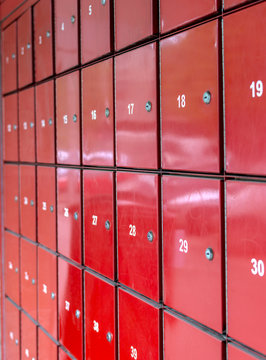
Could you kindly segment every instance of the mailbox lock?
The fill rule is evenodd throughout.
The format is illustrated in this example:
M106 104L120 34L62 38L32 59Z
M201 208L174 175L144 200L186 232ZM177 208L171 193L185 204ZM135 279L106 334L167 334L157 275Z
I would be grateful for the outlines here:
M206 91L203 95L203 102L206 104L210 104L211 100L211 95L210 91Z
M111 342L113 338L113 334L110 332L108 332L106 336L106 338L108 342Z
M50 36L50 31L47 31L46 33L46 37L49 38Z
M16 266L15 271L17 274L18 272L18 268Z
M76 310L75 313L76 318L79 319L80 318L80 314L81 314L79 310Z
M15 53L12 54L12 59L15 59L16 57Z
M54 208L52 204L50 207L50 211L53 212L54 210Z
M34 123L32 121L30 124L30 128L33 128L34 127Z
M30 49L31 48L31 44L29 43L27 43L27 49Z
M151 231L150 230L147 234L147 237L148 241L152 242L154 238L153 232Z
M205 252L205 257L206 255L207 260L212 261L214 257L214 253L212 248L207 248Z
M32 199L30 202L31 207L32 206L34 206L34 201Z
M75 113L73 116L73 121L76 122L77 122L77 115Z
M52 119L50 118L48 122L50 126L51 124L52 126Z
M32 285L35 285L36 281L35 283L35 279L32 279Z
M152 103L149 101L148 101L145 106L147 112L151 112L152 108Z
M78 220L78 213L76 211L74 214L74 219L77 220Z
M71 23L74 24L76 19L74 15L72 15L71 18Z
M105 116L108 118L110 115L110 110L111 109L107 108L105 110Z
M105 225L106 230L110 230L111 225L109 220L106 220Z
M16 345L20 344L19 343L18 339L16 339L15 342Z
M17 125L13 125L13 129L16 130L17 130Z
M15 196L14 199L16 203L18 200L18 196Z
M104 5L106 4L106 0L101 0L101 4Z
M51 295L51 299L54 300L56 296L54 292L52 292Z

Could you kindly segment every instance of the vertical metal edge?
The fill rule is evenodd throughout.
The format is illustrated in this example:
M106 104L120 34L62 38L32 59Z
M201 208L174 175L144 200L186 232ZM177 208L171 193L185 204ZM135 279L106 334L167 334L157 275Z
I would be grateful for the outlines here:
M82 308L83 315L82 319L83 323L82 326L83 332L82 336L83 354L83 359L86 359L86 295L85 276L85 272L83 268L82 271L82 304L83 310Z
M120 359L120 349L119 345L120 343L119 339L120 335L119 320L119 288L116 284L116 332L117 336L116 345L117 348L116 359Z
M226 336L228 333L228 279L228 267L227 248L227 203L227 196L226 181L224 181L224 234L225 246L224 245L225 252L225 305L226 325Z
M223 162L224 174L226 171L226 130L225 111L226 110L225 103L225 77L224 54L224 20L222 17L221 22L221 61L222 81L222 106L223 106L222 110L223 118L222 116L223 136Z

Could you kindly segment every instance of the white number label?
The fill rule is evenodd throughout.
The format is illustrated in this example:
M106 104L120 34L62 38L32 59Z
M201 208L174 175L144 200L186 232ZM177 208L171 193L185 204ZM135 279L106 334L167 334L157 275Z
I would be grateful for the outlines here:
M93 330L98 333L99 333L99 323L98 322L94 320L93 323Z
M27 122L24 122L23 125L24 130L27 130Z
M42 202L42 210L46 211L47 209L47 203L46 202Z
M97 226L97 221L98 217L96 215L92 215L92 225Z
M6 64L9 64L9 57L6 57Z
M13 340L14 338L14 334L15 333L11 332L8 334L10 335L10 339Z
M39 36L39 45L43 44L42 43L42 36Z
M64 31L64 22L62 22L61 27L61 31Z
M9 261L8 263L8 267L11 271L13 269L13 265L11 261Z
M70 302L66 301L65 302L65 310L70 311Z
M29 280L29 276L28 272L25 272L24 274L25 280L29 281L27 280Z
M129 228L130 229L129 234L130 236L134 236L135 238L136 234L136 226L131 224L130 223Z
M135 359L136 360L137 360L137 349L132 346L130 347L131 353L131 358Z
M252 270L251 268L251 273L254 275L260 275L258 276L263 277L264 275L264 262L262 260L258 260L254 258L252 260L251 258L251 263L253 266Z
M25 349L25 353L26 357L29 357L29 349Z
M92 5L89 5L89 16L93 15L92 14Z
M252 96L254 99L257 95L257 97L261 97L263 94L263 82L260 80L256 81L258 82L253 81L250 86L250 88L252 92Z
M11 124L8 124L7 127L7 131L10 132L12 131L12 127Z
M183 93L181 96L180 94L177 98L178 108L185 108L186 106L186 97Z
M68 115L64 115L63 118L64 124L68 124Z
M64 208L64 215L65 217L69 217L69 209L68 208Z
M133 115L134 109L134 103L132 103L128 105L128 111L129 115Z
M48 290L47 292L47 285L43 284L43 293L47 294Z
M96 120L97 118L96 110L92 110L91 112L91 116L92 120Z
M45 120L41 120L41 127L43 127L44 129L45 125Z
M24 55L24 47L21 47L21 55Z
M28 198L26 197L24 197L24 205L28 205Z
M187 240L180 239L179 241L180 247L179 246L179 251L184 253L188 253L188 244Z

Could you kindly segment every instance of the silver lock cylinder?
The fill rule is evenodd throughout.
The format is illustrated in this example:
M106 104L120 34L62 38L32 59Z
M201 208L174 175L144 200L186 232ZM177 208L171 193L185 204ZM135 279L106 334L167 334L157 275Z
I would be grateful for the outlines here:
M16 345L20 344L19 343L18 339L16 339L15 342Z
M30 202L31 207L32 206L34 206L34 201L32 199Z
M110 342L113 340L113 334L110 332L108 332L106 336L107 341Z
M19 273L17 272L19 271L17 267L15 269L15 273Z
M30 49L31 48L31 44L29 43L27 43L27 49Z
M210 104L211 100L211 95L210 91L206 91L203 95L203 102L206 104Z
M111 226L111 224L109 220L106 220L105 225L106 230L110 230Z
M108 118L110 115L110 110L111 109L107 108L105 110L105 116Z
M214 253L212 248L207 248L205 252L205 257L206 255L207 260L212 261L214 257Z
M103 6L106 5L106 0L101 0L101 3Z
M77 220L78 220L78 213L76 211L74 214L74 219Z
M50 38L51 34L50 31L47 31L46 33L46 37L49 38Z
M13 125L13 129L16 130L17 130L17 125Z
M50 118L48 121L49 125L52 125L53 123L52 119Z
M75 313L76 318L79 319L81 314L82 313L78 310L76 310Z
M16 203L18 200L18 196L15 196L14 199Z
M52 204L50 207L50 212L53 212L54 210L54 208Z
M73 14L71 17L71 23L74 24L76 20L75 16Z
M12 59L13 59L17 58L16 57L15 53L12 53L12 57L11 55Z
M34 127L34 123L32 121L30 124L30 128L33 128Z
M145 106L145 108L147 112L151 112L152 108L152 103L149 101L148 100Z
M32 285L35 285L36 283L35 279L32 279Z
M152 242L154 238L154 235L152 231L149 231L147 234L147 238L149 242Z
M73 122L75 122L76 124L77 120L77 115L75 113L73 116Z
M51 299L54 300L56 296L54 292L52 292L51 295Z

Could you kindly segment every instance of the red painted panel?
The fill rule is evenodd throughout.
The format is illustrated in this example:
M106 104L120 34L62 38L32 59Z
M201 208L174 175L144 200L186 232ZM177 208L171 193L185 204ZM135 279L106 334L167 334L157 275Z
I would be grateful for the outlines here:
M19 286L20 280L20 263L19 259L20 249L20 245L19 247L20 242L19 237L16 236L6 231L5 231L4 235L5 241L5 256L4 260L5 264L5 294L9 296L16 304L20 305L20 290Z
M224 9L226 10L232 7L239 5L248 1L249 0L224 0Z
M72 360L66 353L63 349L62 351L62 348L59 348L59 360Z
M31 7L18 19L17 25L18 37L18 84L20 88L33 82L33 65L32 42L32 24Z
M158 220L159 212L158 206L159 206L158 192L159 188L157 175L133 173L117 173L117 200L118 234L118 243L119 281L137 291L157 301L159 300L159 248L160 240Z
M13 24L12 24L2 32L2 83L3 89L1 90L5 93L15 90L17 87L17 49L16 45L17 41L17 33L16 35L17 25L15 21ZM2 9L2 4L1 7Z
M38 360L57 360L57 356L58 350L56 343L54 343L39 327L38 334Z
M157 108L156 77L156 44L152 44L124 54L116 58L116 145L117 153L116 158L117 162L117 166L145 168L157 168L158 164L158 157L157 150L158 146L157 139Z
M264 71L266 60L265 42L266 32L265 22L266 12L266 2L262 3L231 15L224 18L224 48L225 86L226 152L226 168L228 172L255 174L265 175L266 144L264 135L266 130L265 111L266 100L265 91L263 93L263 87L266 83L266 72Z
M114 126L113 103L113 60L110 59L86 68L82 72L82 114L83 118L82 125L83 149L83 164L88 165L114 166Z
M191 29L161 41L161 67L162 131L162 167L168 169L209 172L219 172L220 167L219 160L219 107L218 84L218 22L214 21L202 26Z
M21 360L29 360L37 359L37 328L35 324L23 313L21 313Z
M6 299L5 302L5 355L4 360L16 360L20 358L20 314L18 309Z
M228 360L253 360L258 359L258 358L254 356L254 357L248 353L245 352L241 350L241 349L234 346L229 343L228 346Z
M4 227L9 229L19 234L19 168L17 165L5 164L4 167Z
M17 94L14 94L3 98L3 121L4 135L3 139L4 145L3 149L4 153L3 159L7 161L18 161L18 101Z

